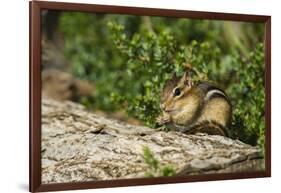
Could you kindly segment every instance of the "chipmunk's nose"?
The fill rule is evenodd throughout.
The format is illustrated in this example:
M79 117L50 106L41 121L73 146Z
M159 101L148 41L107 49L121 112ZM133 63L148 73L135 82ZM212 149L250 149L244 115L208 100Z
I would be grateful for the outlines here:
M161 110L165 111L166 105L164 104L160 104L160 106Z
M166 104L161 104L160 106L161 110L165 112L169 112L170 111Z

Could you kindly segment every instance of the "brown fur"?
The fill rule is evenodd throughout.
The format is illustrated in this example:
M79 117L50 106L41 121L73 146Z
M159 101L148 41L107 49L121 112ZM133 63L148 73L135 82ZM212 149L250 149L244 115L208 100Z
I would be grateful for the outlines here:
M207 133L211 135L220 135L227 136L227 132L225 127L224 127L218 123L214 121L205 121L207 120L200 122L197 124L193 126L187 131L184 133L189 134L194 134L199 132L203 133Z
M170 95L170 91L171 91L175 88L178 83L178 81L181 79L178 77L175 76L177 75L173 74L172 78L168 81L167 81L165 85L162 93L161 94L161 103L162 103L167 100L167 99Z

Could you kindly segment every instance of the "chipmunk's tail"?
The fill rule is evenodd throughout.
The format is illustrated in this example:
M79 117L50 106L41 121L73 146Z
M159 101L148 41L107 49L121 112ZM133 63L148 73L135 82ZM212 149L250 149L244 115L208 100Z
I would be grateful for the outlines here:
M202 133L206 133L212 135L217 135L228 136L227 131L225 127L219 123L215 121L208 121L206 120L192 126L189 130L184 133L189 134Z

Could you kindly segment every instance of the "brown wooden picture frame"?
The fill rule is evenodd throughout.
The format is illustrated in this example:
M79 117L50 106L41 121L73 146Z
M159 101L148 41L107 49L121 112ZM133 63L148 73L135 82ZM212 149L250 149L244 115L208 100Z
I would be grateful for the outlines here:
M30 19L30 102L30 145L29 149L30 155L30 164L29 189L31 192L44 191L53 191L95 188L116 187L155 184L159 184L202 181L236 179L248 178L271 177L271 17L262 15L249 15L243 14L221 13L177 10L162 9L131 7L86 4L84 4L38 1L29 1ZM106 13L155 16L166 16L178 18L204 19L223 20L254 22L263 22L265 25L265 90L266 97L265 106L265 121L266 125L265 140L265 171L261 172L249 172L199 175L147 178L104 181L69 183L49 184L41 184L41 64L41 11L45 9L71 11Z

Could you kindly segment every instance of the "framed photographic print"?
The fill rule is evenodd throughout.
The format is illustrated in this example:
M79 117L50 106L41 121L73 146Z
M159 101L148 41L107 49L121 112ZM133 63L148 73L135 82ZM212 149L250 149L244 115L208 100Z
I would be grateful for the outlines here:
M271 16L222 13L99 5L38 1L30 1L30 8L30 192L47 191L172 183L247 178L270 177L271 171Z

